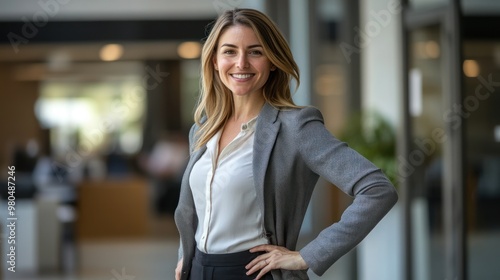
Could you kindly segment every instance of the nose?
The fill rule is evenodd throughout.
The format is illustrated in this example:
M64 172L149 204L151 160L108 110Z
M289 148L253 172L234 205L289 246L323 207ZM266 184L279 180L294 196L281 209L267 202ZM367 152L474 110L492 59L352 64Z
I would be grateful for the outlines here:
M239 55L237 62L237 67L241 69L247 68L248 66L248 59L246 53L243 53Z

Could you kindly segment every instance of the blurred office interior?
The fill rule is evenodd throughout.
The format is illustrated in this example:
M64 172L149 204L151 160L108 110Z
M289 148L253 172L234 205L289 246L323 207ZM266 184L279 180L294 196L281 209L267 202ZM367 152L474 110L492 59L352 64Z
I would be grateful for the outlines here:
M207 25L226 8L247 7L262 10L274 19L288 40L301 71L301 85L293 97L297 104L317 106L322 112L328 129L380 165L394 181L400 195L399 203L360 245L336 263L321 279L357 280L500 279L500 112L500 23L500 2L485 0L214 0L133 0L60 0L16 1L0 0L0 161L2 181L0 207L2 279L83 279L87 280L114 279L173 279L177 258L178 236L172 216L177 201L179 180L188 156L186 140L198 94L201 43L207 34ZM352 199L320 179L303 225L299 246L303 246L326 226L338 220ZM8 272L7 184L8 166L16 166L16 273ZM310 271L310 279L320 279Z

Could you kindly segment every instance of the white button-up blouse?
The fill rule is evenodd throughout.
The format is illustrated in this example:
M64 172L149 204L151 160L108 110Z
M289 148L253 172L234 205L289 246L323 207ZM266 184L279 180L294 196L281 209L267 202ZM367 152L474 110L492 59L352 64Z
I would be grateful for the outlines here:
M221 132L217 133L207 144L207 150L193 166L189 180L198 219L198 225L195 236L197 247L201 252L213 254L232 253L247 250L255 246L268 243L263 227L263 216L257 202L252 168L254 135L257 117L241 126L239 134L226 146L217 159L219 141Z

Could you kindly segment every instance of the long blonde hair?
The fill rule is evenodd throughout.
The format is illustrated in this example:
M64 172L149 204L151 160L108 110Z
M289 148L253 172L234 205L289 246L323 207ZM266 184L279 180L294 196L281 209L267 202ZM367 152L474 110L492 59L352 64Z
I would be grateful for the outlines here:
M233 97L231 91L223 84L214 68L213 59L220 36L229 26L242 25L252 29L263 47L264 53L276 70L271 72L267 81L263 87L264 100L272 106L280 109L297 107L292 100L290 88L290 83L292 78L296 80L297 88L300 82L299 70L287 42L273 21L261 12L253 9L235 9L226 11L217 18L203 46L201 57L201 91L194 117L196 123L199 127L195 149L202 147L223 127L233 112Z

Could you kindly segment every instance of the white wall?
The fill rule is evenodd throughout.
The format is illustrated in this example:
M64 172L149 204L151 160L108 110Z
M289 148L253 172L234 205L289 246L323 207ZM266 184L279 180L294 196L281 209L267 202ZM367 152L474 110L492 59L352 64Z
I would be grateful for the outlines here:
M362 106L364 110L375 111L379 112L387 119L396 126L400 118L399 113L399 105L402 94L401 44L400 28L401 24L400 19L401 6L397 0L361 0L360 10L361 26L355 29L356 34L360 36L360 43L358 47L361 49L362 93Z
M401 61L402 57L401 38L400 29L402 24L400 19L401 7L398 0L360 0L360 12L361 24L354 32L359 36L360 44L356 45L361 50L362 104L363 111L375 111L381 114L396 127L401 119L399 105L403 94L402 82L403 74ZM358 276L360 280L380 279L389 280L397 280L402 279L402 267L403 267L401 230L399 214L396 206L374 229L358 248Z

